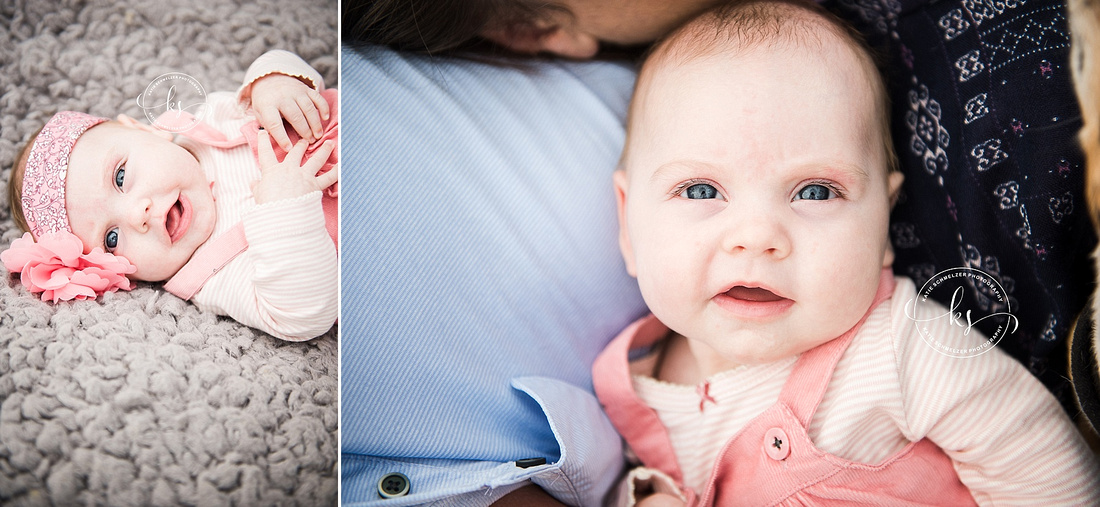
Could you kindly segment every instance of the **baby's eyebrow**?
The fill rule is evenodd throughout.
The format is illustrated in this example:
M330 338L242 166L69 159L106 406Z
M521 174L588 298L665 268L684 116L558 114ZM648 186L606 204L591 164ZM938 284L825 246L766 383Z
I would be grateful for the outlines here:
M99 192L104 194L110 196L113 189L114 171L116 167L113 162L115 159L113 150L106 153L102 160L99 163L101 173L100 184L97 188L87 189L91 192ZM95 238L99 238L97 243L101 246L106 246L103 244L107 229L106 221L100 214L94 221L93 233Z
M809 163L796 165L787 168L783 171L793 174L809 175L836 180L853 184L867 184L871 178L869 172L860 165L837 161L816 161ZM661 165L650 175L650 183L682 178L686 175L703 176L717 172L719 168L709 163L696 160L675 160Z
M829 179L837 180L842 183L855 184L868 184L871 178L869 173L864 167L854 164L839 162L834 162L811 166L811 170L818 174Z
M674 160L661 165L650 175L650 183L668 179L678 179L687 174L694 175L706 175L714 172L718 169L711 164L696 160Z

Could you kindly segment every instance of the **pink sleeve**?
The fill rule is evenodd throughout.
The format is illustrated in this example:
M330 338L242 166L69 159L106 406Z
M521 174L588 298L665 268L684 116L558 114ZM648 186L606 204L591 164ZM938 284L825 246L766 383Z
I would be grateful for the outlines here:
M904 304L918 295L912 290L906 297L894 299L895 341L907 421L912 437L927 437L939 446L953 459L960 479L980 505L1097 505L1100 500L1100 470L1095 457L1061 406L1043 385L1019 363L998 347L975 357L962 358L947 356L929 346L917 332L915 323L904 314ZM923 305L915 311L927 327L926 336L944 336L961 331L946 318L931 319L947 311L940 305ZM973 329L970 334L975 346L986 338Z
M324 90L325 86L320 73L295 54L284 50L271 50L258 57L250 66L246 72L243 82L237 93L237 99L242 108L247 109L251 103L251 85L258 79L273 73L283 74L301 79L319 92Z
M299 197L254 206L242 217L249 248L207 281L205 286L191 300L202 309L229 316L242 323L287 341L304 341L323 334L336 322L339 310L339 263L336 247L327 232L321 204L321 191L316 191Z

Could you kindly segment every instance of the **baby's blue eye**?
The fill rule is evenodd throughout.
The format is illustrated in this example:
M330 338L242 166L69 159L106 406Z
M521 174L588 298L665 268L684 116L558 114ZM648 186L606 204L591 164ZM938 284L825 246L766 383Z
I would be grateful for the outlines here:
M691 199L714 199L719 197L719 191L712 185L704 183L698 183L688 186L679 196Z
M796 200L802 199L809 200L827 200L835 196L832 190L826 186L819 184L810 184L800 190L796 196Z
M122 189L124 181L125 175L125 166L119 166L114 175L114 184L120 189Z
M112 252L118 245L118 236L119 236L117 228L113 228L107 232L104 238L104 244L108 252Z

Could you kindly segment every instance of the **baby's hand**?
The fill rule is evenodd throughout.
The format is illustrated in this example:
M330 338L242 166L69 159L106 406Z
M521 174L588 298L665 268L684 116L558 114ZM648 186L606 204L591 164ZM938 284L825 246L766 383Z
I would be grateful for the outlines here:
M292 146L283 124L284 117L302 138L312 143L323 134L323 122L329 118L329 106L325 99L315 90L297 78L281 74L270 74L257 80L252 84L251 93L252 109L260 125L289 153Z
M262 178L252 186L255 201L258 205L279 200L295 198L317 190L323 190L338 181L338 166L321 175L316 175L327 160L335 146L335 141L328 140L312 154L311 158L303 164L302 160L308 145L304 139L295 144L280 163L271 145L270 137L266 130L261 129L258 135L258 155Z

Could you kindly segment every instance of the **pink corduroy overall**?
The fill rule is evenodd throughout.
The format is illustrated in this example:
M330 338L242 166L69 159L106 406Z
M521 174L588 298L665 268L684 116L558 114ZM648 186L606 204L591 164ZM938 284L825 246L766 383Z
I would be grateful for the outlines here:
M676 481L690 506L793 505L975 505L974 499L959 479L949 457L927 438L911 443L876 466L852 462L819 450L811 441L806 430L828 386L836 365L871 310L849 332L800 355L776 403L751 421L724 445L708 480L707 489L700 495L682 485L682 474L665 429L654 410L644 404L633 390L627 358L629 348L646 346L664 337L669 330L652 316L634 323L615 339L596 360L594 367L594 383L597 395L615 426L645 466L660 470ZM872 309L890 297L894 284L891 273L884 271Z
M214 238L209 239L207 245L199 251L171 278L164 285L165 290L184 299L191 299L213 275L248 248L242 222ZM248 143L253 155L258 158L258 122L254 120L241 127L241 136L231 140L212 126L200 122L182 134L196 141L223 149L231 149ZM323 127L323 135L308 146L303 160L307 159L327 140L337 141L338 135L338 94L334 88L321 92L330 107L330 115ZM338 202L335 185L322 193L322 204L327 231L338 249ZM175 125L191 125L195 118L187 112L179 113L171 112L163 115L156 121L160 124ZM332 152L318 174L332 169L338 161L338 149ZM295 143L301 138L293 128L286 128L290 142ZM287 152L275 144L273 149L277 158L285 157Z

